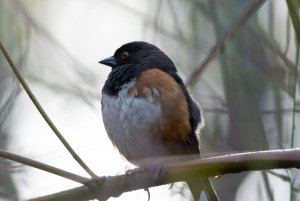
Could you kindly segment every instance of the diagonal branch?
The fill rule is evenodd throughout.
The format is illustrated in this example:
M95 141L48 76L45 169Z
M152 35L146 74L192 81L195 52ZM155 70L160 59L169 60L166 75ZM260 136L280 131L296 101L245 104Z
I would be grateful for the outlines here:
M0 40L0 48L9 64L19 81L38 110L44 119L65 147L77 162L85 169L88 174L94 178L98 177L90 169L73 149L66 140L54 124L45 111L37 99L34 95L30 88L18 70L16 66L12 60L9 54L4 46Z
M78 182L82 184L85 184L89 179L72 173L55 167L36 161L22 156L5 151L0 149L0 157L7 159L23 164L42 170L48 172L65 178L73 181Z
M165 173L160 180L154 183L153 177L157 176L155 171L142 171L128 175L120 175L112 177L107 177L105 181L101 185L97 185L93 192L88 187L83 186L46 196L28 200L31 201L50 201L54 200L57 201L68 200L77 201L94 199L96 198L100 200L107 200L108 198L118 196L125 192L166 184L180 181L184 181L191 178L200 177L209 177L218 176L231 173L239 173L245 171L251 171L272 169L293 168L300 168L300 148L298 149L272 150L264 151L238 153L214 157L194 160L164 166ZM170 161L170 158L164 158L164 161Z
M199 66L199 67L195 69L189 77L186 82L186 86L193 85L199 76L205 69L210 61L214 58L221 52L225 49L226 44L231 37L235 34L239 27L249 19L252 15L266 0L253 0L245 7L247 8L243 9L239 17L236 18L230 25L227 31L224 35L216 44L210 51L208 55L205 59Z

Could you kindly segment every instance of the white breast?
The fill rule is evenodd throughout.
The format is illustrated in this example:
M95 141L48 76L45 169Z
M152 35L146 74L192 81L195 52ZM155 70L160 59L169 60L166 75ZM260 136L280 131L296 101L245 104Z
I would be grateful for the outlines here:
M151 157L157 153L162 153L163 146L157 140L159 136L155 136L155 129L158 125L162 127L164 123L161 118L161 106L157 103L153 103L153 97L142 98L138 97L134 94L128 96L128 90L136 83L133 81L123 86L123 87L117 96L111 96L104 94L102 96L102 112L104 124L108 135L112 142L118 149L122 155L130 161L147 157ZM159 96L157 89L150 89L156 92L151 95Z

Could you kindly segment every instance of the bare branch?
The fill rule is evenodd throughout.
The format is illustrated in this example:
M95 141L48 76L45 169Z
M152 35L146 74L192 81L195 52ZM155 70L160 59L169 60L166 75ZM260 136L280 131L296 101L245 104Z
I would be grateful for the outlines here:
M291 182L291 178L289 176L282 174L279 173L271 170L268 170L267 172L272 175L277 177L283 180L283 181L290 182Z
M221 52L223 51L229 39L233 36L240 26L248 20L251 16L265 1L266 0L253 0L247 5L245 9L242 10L240 16L235 19L230 25L226 33L225 34L216 44L210 51L208 55L202 63L195 69L187 80L186 84L187 86L192 85L207 66L207 64Z
M267 197L268 195L268 200L273 201L274 201L274 194L271 188L270 182L268 176L267 177L267 172L265 171L260 172L262 173L262 176L266 191Z
M7 159L23 164L42 170L48 172L65 178L73 181L78 182L82 184L84 184L90 179L72 173L55 167L36 161L22 156L5 151L0 149L0 157Z
M49 201L53 200L57 201L66 200L70 200L74 201L95 199L104 200L109 199L107 198L118 196L125 192L176 182L180 181L184 181L190 178L199 177L209 177L218 176L230 173L239 173L244 171L248 171L272 169L293 168L300 168L300 149L273 150L265 151L249 152L232 154L208 158L193 160L165 166L165 173L162 177L161 180L154 183L153 179L156 171L139 171L138 173L134 173L130 175L120 175L106 178L105 182L99 185L92 191L86 186L75 188L54 194L29 200L30 201ZM159 159L167 162L171 158L164 158L166 159L159 158Z
M88 174L94 178L97 178L96 174L93 173L90 169L68 143L60 132L49 117L35 96L26 82L22 76L14 63L11 58L9 54L4 46L0 40L0 48L9 64L19 81L38 110L44 119L65 147L77 162L85 169Z

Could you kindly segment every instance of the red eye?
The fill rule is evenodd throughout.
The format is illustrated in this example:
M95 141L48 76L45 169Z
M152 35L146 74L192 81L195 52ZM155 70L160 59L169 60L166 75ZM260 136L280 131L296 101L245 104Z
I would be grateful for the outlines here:
M126 59L128 58L129 54L128 52L123 52L121 55L121 59L125 60Z

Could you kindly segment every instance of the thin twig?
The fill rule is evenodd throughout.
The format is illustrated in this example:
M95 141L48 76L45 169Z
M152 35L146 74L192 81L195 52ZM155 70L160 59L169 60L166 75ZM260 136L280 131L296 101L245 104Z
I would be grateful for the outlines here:
M210 51L208 55L205 59L199 66L199 67L195 69L187 80L186 85L187 86L194 84L194 83L202 72L204 71L207 66L207 64L221 52L223 51L228 41L236 32L240 26L248 20L251 16L266 0L252 0L246 7L246 8L242 10L240 16L238 17L232 22L227 31L224 35L216 44Z
M174 2L175 1L169 1L169 8L170 6L173 22L174 20L175 27L177 34L182 41L185 41L183 32L182 32L181 28L178 17L178 13L175 7Z
M296 38L297 43L296 48L296 59L295 63L296 67L294 71L295 77L295 79L293 89L293 111L294 109L292 120L292 126L291 143L291 147L294 147L294 141L296 124L295 119L296 121L295 113L297 101L296 98L297 81L298 77L298 69L297 69L299 61L299 51L300 45L299 47L300 41L300 22L297 9L298 9L299 5L298 2L290 0L287 0L286 2L288 7L289 13L292 23L294 27Z
M58 168L39 162L22 156L5 151L0 149L0 157L7 159L26 165L45 171L51 173L65 178L73 181L81 183L81 184L85 184L89 179L75 174Z
M54 124L45 111L42 107L37 99L20 73L15 65L6 49L0 39L0 48L9 64L19 81L38 110L44 119L65 147L73 157L85 170L88 174L94 178L97 178L96 174L93 173L90 169L76 153L63 136Z
M291 180L289 176L287 175L282 174L274 171L272 170L268 170L267 172L272 175L277 177L283 180L283 181L290 182L291 182Z
M120 175L112 177L107 177L107 179L92 192L85 186L83 186L54 194L30 200L31 201L48 201L53 200L57 201L68 200L76 201L93 199L97 197L103 200L107 199L113 196L118 196L125 192L152 187L158 185L162 185L179 181L184 181L190 178L200 177L209 177L218 176L231 173L239 173L245 171L251 171L271 169L294 168L300 168L300 149L288 149L284 150L275 150L252 152L239 153L207 158L193 160L170 165L164 165L165 174L162 176L161 180L156 183L153 182L155 171L141 171L128 175ZM169 161L168 158L159 159L163 161Z
M284 51L284 55L286 56L289 49L291 40L290 39L290 33L291 29L290 31L291 22L288 14L287 16L287 20L286 24L287 22L287 26L286 30L287 28L286 37L286 46Z
M299 47L300 49L299 43L297 43L296 56L296 67L294 72L295 74L295 79L293 89L293 108L292 121L292 125L291 142L291 148L293 148L294 147L295 139L296 123L296 115L297 97L297 93L296 95L297 89L298 71L297 67L299 63Z
M63 54L68 59L72 62L72 65L75 69L80 75L79 79L80 78L83 78L85 82L93 83L91 82L96 79L91 79L92 73L88 74L87 75L88 71L83 71L84 68L82 68L83 64L80 62L68 52L58 40L44 27L33 18L25 8L23 4L24 2L20 0L12 0L10 2L12 6L13 14L18 13L17 17L19 16L26 24L26 26L30 26L30 28L34 30L40 36L42 36L47 40L54 46L52 47L57 47Z
M297 102L296 98L297 98L296 94L297 90L298 70L297 68L299 63L299 51L300 45L299 47L300 41L300 22L298 14L299 3L295 1L287 0L287 4L289 12L289 15L291 19L295 31L296 39L296 62L295 60L296 67L294 73L295 73L295 77L293 89L293 95L292 93L293 101L293 111L294 109L292 120L292 124L291 143L291 147L294 147L295 141L296 120L296 111L295 113ZM294 192L292 190L294 187L294 182L291 181L290 184L291 193L290 194L290 200L294 200L295 198Z
M268 196L268 200L273 201L274 201L274 194L271 189L271 185L267 175L267 172L265 171L260 172L262 173L263 181L265 185L266 193Z
M268 170L267 172L272 175L281 179L286 182L292 182L290 177L287 175L282 174L271 170ZM293 186L292 185L292 190L296 192L300 192L300 189Z

